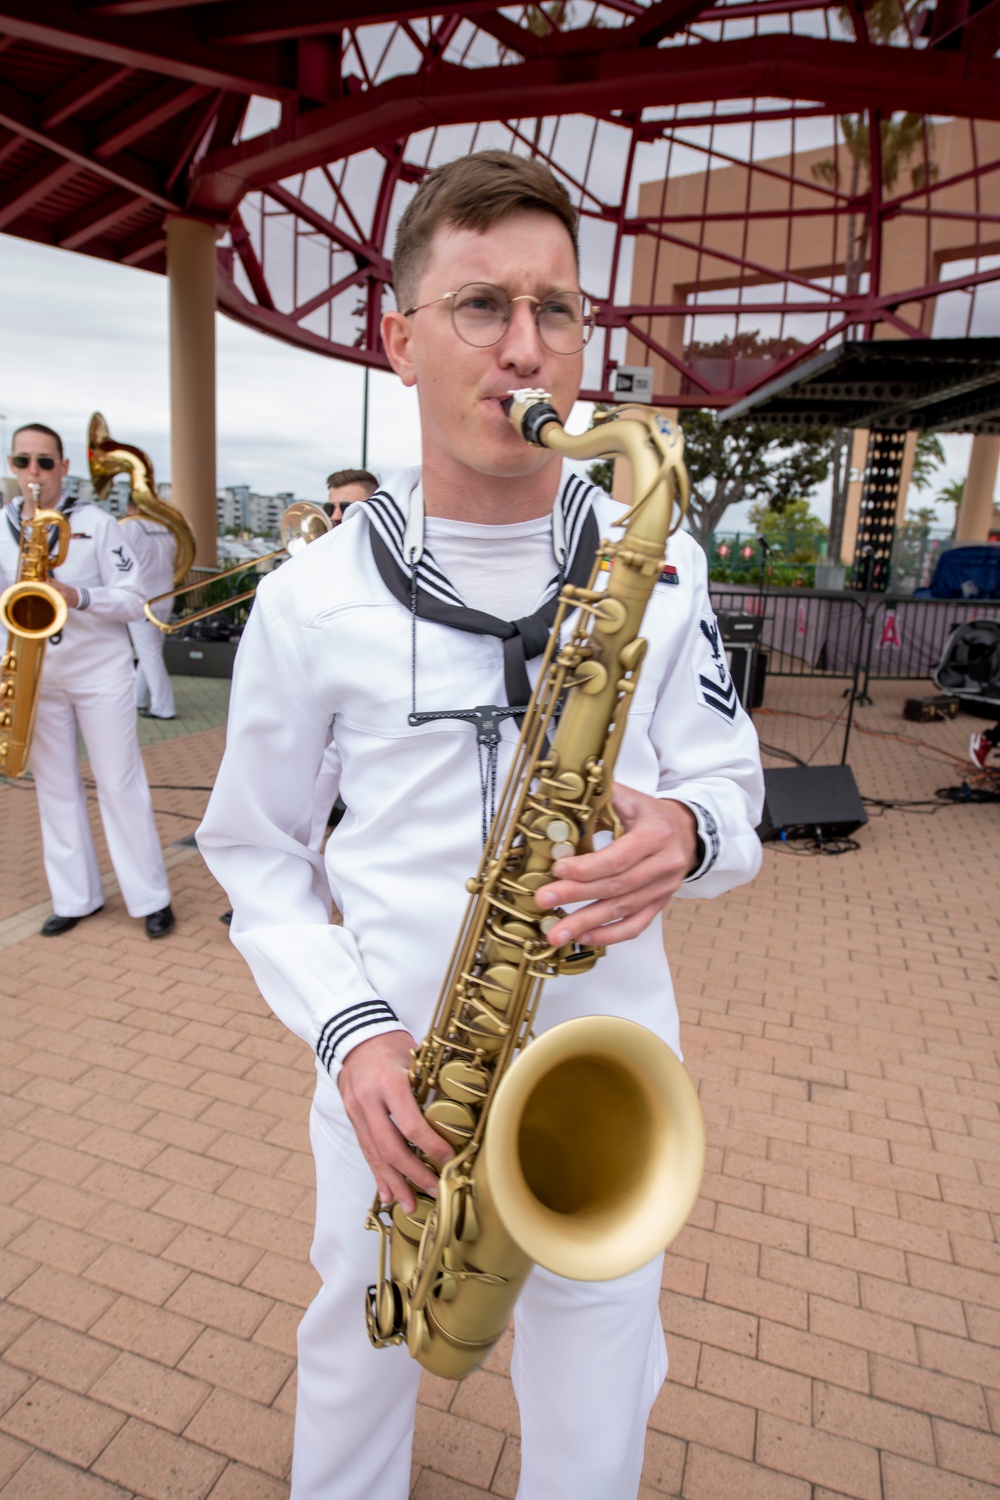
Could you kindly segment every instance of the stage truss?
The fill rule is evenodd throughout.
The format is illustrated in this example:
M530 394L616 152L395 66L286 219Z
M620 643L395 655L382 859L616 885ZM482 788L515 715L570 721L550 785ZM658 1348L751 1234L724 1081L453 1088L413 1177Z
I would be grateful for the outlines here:
M287 341L333 357L382 368L378 318L392 298L389 253L398 216L427 169L460 153L494 145L540 157L565 181L581 214L581 281L602 308L585 369L585 397L608 400L621 362L654 364L659 399L684 406L725 407L805 358L848 338L991 334L1000 329L1000 0L824 5L811 0L613 0L498 6L476 0L436 6L322 0L91 0L87 3L0 0L0 231L163 272L166 216L193 213L219 225L220 303L230 315ZM682 279L663 289L666 263L687 268Z

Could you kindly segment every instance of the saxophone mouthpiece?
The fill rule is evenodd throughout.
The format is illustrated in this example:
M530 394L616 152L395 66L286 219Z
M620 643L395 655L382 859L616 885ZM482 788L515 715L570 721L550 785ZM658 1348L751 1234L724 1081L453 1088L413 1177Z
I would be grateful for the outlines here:
M506 400L501 403L511 423L526 442L539 446L544 446L541 440L541 432L544 426L551 422L557 422L561 427L561 419L551 403L551 394L541 389L527 388L509 392Z

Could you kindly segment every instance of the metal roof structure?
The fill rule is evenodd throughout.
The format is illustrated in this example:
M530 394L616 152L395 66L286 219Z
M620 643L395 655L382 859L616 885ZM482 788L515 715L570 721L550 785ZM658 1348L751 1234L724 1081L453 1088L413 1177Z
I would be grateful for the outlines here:
M724 411L723 420L794 427L864 428L884 432L920 431L1000 435L1000 337L956 339L848 341L817 356L772 381Z
M616 362L659 359L677 374L673 404L725 406L816 351L885 327L908 338L928 335L935 305L956 333L983 334L1000 325L1000 60L1000 0L846 0L561 0L501 6L491 0L283 0L0 0L0 231L157 272L165 270L165 218L190 213L219 225L220 305L234 317L304 348L373 366L384 366L377 325L392 278L388 256L398 215L428 168L468 150L497 145L540 156L564 180L580 210L582 283L600 305L600 332L588 349L584 395L608 397ZM728 269L708 291L696 279L669 308L636 288L637 247L672 248ZM903 221L918 229L923 249L903 278L886 276L886 237ZM940 121L956 121L964 142L960 170L936 156ZM687 178L697 201L666 213L654 186ZM827 248L819 262L801 266L795 236L820 226ZM719 208L708 188L728 170L740 201ZM683 348L668 347L657 330L665 315L684 319ZM939 235L958 226L964 250L941 252Z

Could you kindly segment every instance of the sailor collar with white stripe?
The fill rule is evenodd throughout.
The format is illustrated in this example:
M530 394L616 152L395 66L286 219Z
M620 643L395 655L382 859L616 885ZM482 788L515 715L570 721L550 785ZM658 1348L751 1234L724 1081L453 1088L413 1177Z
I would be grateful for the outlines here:
M409 575L415 574L419 588L443 603L461 607L465 602L439 566L425 543L424 500L419 466L400 471L360 508L384 542L397 565ZM552 510L552 540L555 569L546 594L552 593L574 558L593 508L593 497L603 493L577 475L564 463L558 493Z
M16 543L20 547L22 520L23 496L19 495L6 503L3 513L10 531ZM53 509L67 515L77 502L76 496L61 495L55 507L38 507L42 509ZM58 533L55 527L50 527L49 536L50 551L54 550Z

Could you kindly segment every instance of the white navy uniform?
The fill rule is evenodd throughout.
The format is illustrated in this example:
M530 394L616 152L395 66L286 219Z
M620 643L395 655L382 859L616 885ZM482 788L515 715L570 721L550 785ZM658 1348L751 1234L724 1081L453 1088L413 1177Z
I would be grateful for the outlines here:
M419 469L403 471L339 527L262 581L236 660L225 757L197 841L235 909L230 933L272 1009L316 1051L318 1080L310 1123L319 1186L312 1258L324 1284L301 1324L292 1500L405 1500L419 1368L403 1348L372 1350L363 1325L364 1288L374 1279L377 1245L361 1227L374 1187L335 1081L346 1054L366 1038L397 1027L421 1040L428 1028L482 846L481 766L470 725L447 718L409 725L413 697L420 712L505 703L504 641L414 616L382 579L373 530L400 567L421 545ZM658 1307L662 1257L631 1275L609 1283L574 1283L535 1268L517 1305L513 1379L522 1412L521 1500L627 1500L637 1492L648 1411L667 1372ZM676 534L667 545L671 568L654 590L642 629L650 646L628 719L615 777L630 788L684 802L696 812L703 856L678 895L715 895L751 878L761 865L758 824L764 785L755 730L737 702L709 602L705 557L690 535ZM611 1013L645 1024L679 1053L678 1017L659 922L628 943L613 946L590 973L546 982L536 1030L575 1016ZM592 508L600 536L613 537L622 508L564 468L553 518L553 550L570 553ZM347 813L322 856L310 842L313 792L332 728ZM456 593L426 550L416 566L421 590L446 601ZM517 735L515 720L503 721L498 776L505 776ZM344 925L330 925L330 890Z
M128 622L128 630L138 661L135 678L135 698L137 708L147 708L156 717L169 719L175 717L175 702L171 680L164 662L165 635L144 616ZM123 525L150 599L169 592L173 586L173 573L176 556L176 538L168 527L141 515L129 518ZM170 618L172 599L166 598L152 608L157 618L165 622Z
M133 663L126 622L141 616L146 587L130 547L127 531L96 505L63 503L71 534L66 561L52 577L79 590L79 606L70 609L60 638L46 644L29 760L36 787L42 831L45 868L55 915L80 918L101 907L104 899L77 748L78 728L86 744L110 856L129 915L142 918L169 905L170 894L136 730ZM18 568L21 501L9 503L0 522L0 587L15 582Z

